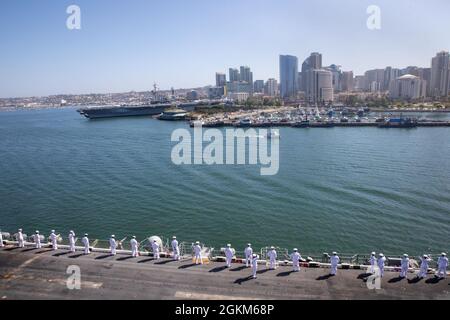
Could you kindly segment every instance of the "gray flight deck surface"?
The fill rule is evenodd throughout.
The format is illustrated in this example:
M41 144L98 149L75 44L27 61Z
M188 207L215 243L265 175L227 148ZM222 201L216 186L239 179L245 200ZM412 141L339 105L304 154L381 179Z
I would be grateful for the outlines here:
M53 251L47 248L40 249L24 248L0 248L0 299L186 299L190 300L205 299L219 300L238 299L426 299L450 299L450 278L437 282L432 275L422 281L414 281L415 275L410 273L407 280L398 280L398 273L386 272L379 290L369 290L363 278L364 270L339 270L336 277L327 277L328 269L321 268L313 269L304 268L298 273L291 273L291 267L280 267L276 270L267 271L266 266L260 265L257 280L249 279L251 269L235 263L230 270L224 268L225 263L214 262L200 266L193 265L191 260L176 262L164 258L156 262L150 257L146 256L133 259L125 255L120 255L113 257L100 253L95 253L85 256L80 253L69 253L65 250ZM81 271L81 290L68 290L65 282L69 276L66 272L69 265L78 265Z

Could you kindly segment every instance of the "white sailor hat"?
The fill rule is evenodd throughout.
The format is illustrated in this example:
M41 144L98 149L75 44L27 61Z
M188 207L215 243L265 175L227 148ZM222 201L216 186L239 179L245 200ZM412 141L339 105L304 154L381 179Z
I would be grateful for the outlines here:
M376 255L376 252L372 252L371 255L374 256Z
M55 230L51 230L51 233L55 233Z
M380 257L384 257L384 254L382 253L379 254Z
M86 234L85 232L84 236L88 236L87 232Z
M294 248L293 251L296 252L299 250L296 248Z
M257 256L257 254L253 254L253 258L256 258Z
M135 239L136 239L136 236L133 235L132 238Z
M200 244L200 242L198 241L196 241L196 244Z
M409 257L409 255L407 254L402 255L405 257Z
M178 237L174 236L171 238L175 239Z
M115 235L111 235L111 238L115 238Z
M38 234L39 234L39 231L37 229L35 233Z
M448 255L446 253L442 253L442 257L443 255L444 257Z
M272 245L270 249L273 250L276 248L273 246Z
M22 229L18 229L19 232L22 232Z
M231 247L231 244L227 244L227 247Z
M252 245L249 243L246 245L249 247Z
M331 254L336 255L337 255L337 252L334 252Z
M68 233L72 233L73 235L74 231L72 230Z
M424 255L423 258L428 258L428 255Z

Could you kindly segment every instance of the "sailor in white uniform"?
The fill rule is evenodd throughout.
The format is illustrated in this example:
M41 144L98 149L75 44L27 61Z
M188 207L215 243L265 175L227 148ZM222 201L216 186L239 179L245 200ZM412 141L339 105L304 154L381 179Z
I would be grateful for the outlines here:
M252 259L253 254L253 250L250 243L249 243L244 251L246 264L246 267L250 267Z
M295 272L299 272L300 270L300 262L302 259L302 258L297 248L294 248L293 251L292 255L291 253L291 257L293 264L293 271Z
M270 249L270 251L268 253L270 265L270 269L272 270L274 270L278 267L276 267L277 259L277 253L274 246L273 245Z
M82 239L82 242L84 246L84 253L85 255L90 254L90 250L89 246L90 246L88 235L87 232Z
M252 275L253 279L256 279L257 277L258 262L259 256L257 254L253 254L252 257L251 265L252 267Z
M226 263L226 267L229 268L231 267L231 264L233 256L233 251L231 247L231 244L227 244L227 248L225 249Z
M408 272L410 259L409 258L408 254L404 254L402 259L401 260L401 268L400 277L402 278L406 278Z
M0 231L0 248L3 247L4 247L3 240L3 238L1 230Z
M376 253L374 252L371 253L370 261L370 265L371 265L370 269L370 273L374 274L375 272L375 267L377 263Z
M200 243L201 242L197 241L194 246L193 248L194 254L194 258L195 264L203 264L201 253L201 250Z
M117 242L115 238L115 235L111 235L109 242L110 245L110 249L111 255L115 256L117 254L116 250L117 252Z
M41 242L40 235L39 231L36 231L34 236L35 246L36 249L41 249L42 247Z
M340 259L338 255L337 256L337 252L333 252L331 257L330 258L331 270L330 275L335 276L337 272L338 265L340 261Z
M135 237L134 235L130 241L131 249L132 253L132 257L137 257L138 255L138 243L136 239L136 235Z
M57 250L58 249L57 240L57 235L55 234L55 230L51 230L50 238L52 245L53 250Z
M437 276L440 278L445 278L447 275L447 269L449 262L448 258L446 253L442 253L438 260L438 271Z
M385 255L381 253L380 252L379 257L377 262L380 273L380 277L383 277L384 275L384 271L386 259Z
M160 258L160 247L156 240L153 240L152 246L153 256L155 260L161 259Z
M69 241L69 248L70 252L74 253L76 251L75 244L75 235L74 231L71 230L69 233L68 237Z
M18 229L17 237L18 245L19 248L24 248L25 246L24 241L24 237L22 231L22 229Z
M179 244L176 236L173 236L173 239L171 244L173 253L173 259L176 260L180 260L180 253Z
M421 259L420 271L419 272L418 277L421 278L425 278L427 275L429 266L429 262L433 260L427 255L424 255Z

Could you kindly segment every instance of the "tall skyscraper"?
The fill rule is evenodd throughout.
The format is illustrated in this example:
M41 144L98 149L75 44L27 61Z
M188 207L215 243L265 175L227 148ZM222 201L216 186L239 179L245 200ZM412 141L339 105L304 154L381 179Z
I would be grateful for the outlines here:
M298 58L294 56L286 55L280 55L279 63L280 67L280 93L282 98L289 98L296 97L298 90Z
M231 82L235 82L240 81L239 69L238 71L238 69L230 68L229 69L229 81Z
M226 86L226 74L222 73L216 73L216 87L222 87Z
M240 69L240 81L244 81L248 83L253 84L253 73L252 73L250 68L246 66L241 66Z
M344 72L346 71L342 72L341 86L341 90L344 91L349 92L354 90L354 78L353 73L352 71Z
M431 77L430 92L433 97L445 97L449 95L450 89L450 57L449 52L443 51L437 54L432 60L431 71Z
M332 74L332 83L334 91L335 92L337 92L341 90L341 82L342 74L341 67L337 65L333 64L323 69L330 71Z
M312 70L318 69L322 69L322 56L320 53L314 52L307 58L306 58L302 65L301 78L301 87L298 89L303 91L306 93L311 85L310 72Z
M277 96L278 94L278 83L276 79L271 78L269 79L268 79L265 85L265 94L269 96Z
M331 103L334 99L334 93L332 79L333 79L332 72L327 70L321 69L314 69L308 71L308 88L306 94L307 100L311 103Z

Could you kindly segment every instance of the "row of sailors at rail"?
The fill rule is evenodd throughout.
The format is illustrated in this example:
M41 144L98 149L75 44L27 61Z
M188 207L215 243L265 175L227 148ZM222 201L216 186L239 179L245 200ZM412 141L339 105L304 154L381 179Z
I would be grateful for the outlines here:
M378 259L376 257L376 253L373 251L369 260L371 265L370 269L370 273L375 274L377 270L376 269L378 266L379 274L382 278L384 275L385 264L387 259L381 252ZM438 270L436 276L440 278L445 278L447 274L447 270L449 263L446 253L442 253L437 262ZM422 279L426 277L428 272L430 262L433 261L428 255L424 255L420 259L420 269L417 277ZM401 260L401 265L400 278L406 278L410 265L410 259L408 254L404 254Z
M385 266L387 259L381 252L377 258L376 253L372 252L370 259L370 273L374 274L378 266L379 274L383 278ZM246 268L252 266L253 272L253 277L256 278L258 255L254 254L250 243L244 251ZM437 262L438 267L437 276L442 278L446 276L449 263L446 253L442 253ZM425 278L428 272L429 264L432 260L428 255L424 255L421 259L420 270L418 276L420 278ZM296 272L300 271L300 263L303 259L297 249L295 248L290 256L293 263L293 271ZM401 266L400 277L405 279L408 272L410 264L409 255L405 254L401 260ZM194 260L196 264L203 264L200 242L198 240L193 246ZM277 253L273 245L268 252L269 264L270 269L276 269L277 261ZM335 251L330 258L331 271L329 275L336 275L340 259ZM173 236L171 244L174 260L181 260L179 245L176 236ZM235 253L230 243L225 250L226 262L226 267L230 268ZM139 244L134 235L130 241L132 256L136 258L139 254ZM116 255L117 249L121 243L115 239L115 235L112 235L109 241L111 254ZM54 251L58 249L58 241L59 235L57 235L53 229L49 237ZM70 231L69 236L69 251L76 252L75 245L76 240L74 231ZM160 246L155 239L151 244L155 260L160 258ZM36 231L34 236L35 248L42 248L41 242L44 237L40 235L39 231ZM90 254L90 244L87 233L82 239L84 247L84 254ZM25 245L22 229L19 229L17 234L18 246L23 248ZM0 238L0 246L3 246L3 240Z

